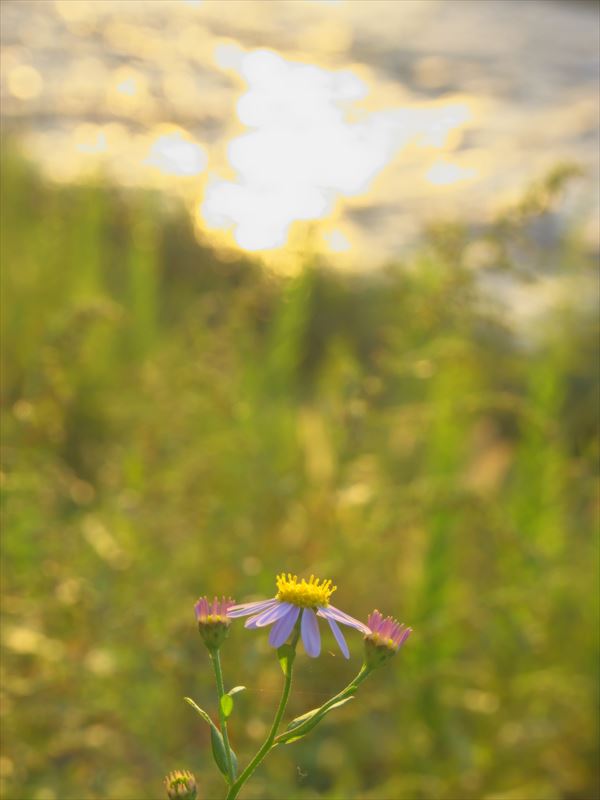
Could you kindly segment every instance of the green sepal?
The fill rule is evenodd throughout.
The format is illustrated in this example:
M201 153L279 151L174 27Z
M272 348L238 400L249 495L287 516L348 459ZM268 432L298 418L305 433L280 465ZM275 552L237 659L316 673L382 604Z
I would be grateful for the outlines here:
M206 721L210 728L211 736L211 742L213 757L219 769L229 784L229 778L227 768L227 762L225 746L221 732L206 711L202 710L190 697L184 697L185 701L194 708L195 711ZM237 759L234 751L230 748L234 778L237 772Z
M298 740L303 737L319 724L326 715L331 711L342 706L354 698L351 696L341 700L326 708L321 707L312 710L292 720L287 727L286 731L278 737L278 742L288 744Z
M283 644L277 650L277 656L284 676L288 677L288 672L293 662L295 655L295 650L290 644Z
M234 706L234 702L232 698L229 693L228 693L221 696L220 700L220 704L223 715L227 719L231 714Z

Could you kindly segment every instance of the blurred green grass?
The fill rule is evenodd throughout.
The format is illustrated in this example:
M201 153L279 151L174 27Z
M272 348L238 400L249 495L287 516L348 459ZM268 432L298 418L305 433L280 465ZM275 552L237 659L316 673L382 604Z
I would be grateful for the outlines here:
M2 797L8 800L133 800L162 797L162 776L173 767L194 770L205 797L221 797L223 786L211 763L206 729L181 698L187 694L214 711L212 682L206 653L195 630L193 604L199 594L231 594L239 600L272 595L275 573L282 570L334 578L337 605L363 619L375 606L412 625L415 633L400 655L311 737L274 753L247 786L246 798L369 798L383 800L586 800L597 797L597 437L598 367L596 309L566 295L527 336L515 334L472 263L473 251L493 252L494 271L514 282L533 280L540 266L570 278L590 274L590 258L574 231L565 231L549 253L531 232L556 201L569 172L559 170L485 231L437 224L408 262L362 277L339 275L310 257L294 279L275 277L249 259L227 260L196 242L186 215L152 193L128 194L100 183L77 187L50 186L10 150L2 169L2 342L3 520ZM226 684L247 684L232 720L232 740L243 764L258 746L278 697L282 677L264 637L243 629L236 625L223 655ZM328 640L320 660L299 659L290 715L303 712L344 686L360 665L361 637L355 636L348 665Z

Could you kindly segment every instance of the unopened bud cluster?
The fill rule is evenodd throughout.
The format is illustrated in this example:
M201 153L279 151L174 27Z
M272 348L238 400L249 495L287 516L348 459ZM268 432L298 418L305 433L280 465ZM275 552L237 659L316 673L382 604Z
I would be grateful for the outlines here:
M168 800L196 800L197 796L197 787L195 777L191 772L184 770L177 770L168 774L165 780Z

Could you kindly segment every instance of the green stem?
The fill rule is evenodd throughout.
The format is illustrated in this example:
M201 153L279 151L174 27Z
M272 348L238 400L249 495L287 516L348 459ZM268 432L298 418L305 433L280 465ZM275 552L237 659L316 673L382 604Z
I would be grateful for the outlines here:
M319 708L320 711L326 711L337 703L351 696L355 693L359 686L369 675L372 669L365 664L363 664L360 670L353 680L342 690ZM286 738L297 735L302 726L299 726L291 732L284 732L275 738L274 743L279 744L285 741Z
M234 800L244 784L263 760L271 748L273 744L287 704L291 688L292 680L293 662L295 658L295 652L300 634L300 629L298 624L295 629L291 643L291 654L287 663L287 671L283 690L279 705L270 731L264 743L249 764L232 785L226 797L226 800Z
M222 707L221 700L225 692L219 650L215 649L210 651L210 655L214 668L219 700L218 704L221 729L225 750L227 768L229 779L229 784L232 785L234 781L233 763L227 728L227 720Z

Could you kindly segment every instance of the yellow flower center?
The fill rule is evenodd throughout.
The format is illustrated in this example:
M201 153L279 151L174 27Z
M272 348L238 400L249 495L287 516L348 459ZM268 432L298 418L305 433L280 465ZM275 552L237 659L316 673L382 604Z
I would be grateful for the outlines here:
M198 619L199 624L210 625L230 622L226 615L212 614L207 615Z
M386 638L377 633L371 633L368 637L376 646L381 647L385 647L395 651L397 648L392 638Z
M276 580L278 592L276 596L278 600L304 608L320 606L325 607L329 605L329 599L337 587L331 585L331 580L323 581L311 575L308 582L303 578L299 583L297 575L281 573Z

